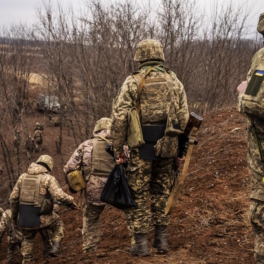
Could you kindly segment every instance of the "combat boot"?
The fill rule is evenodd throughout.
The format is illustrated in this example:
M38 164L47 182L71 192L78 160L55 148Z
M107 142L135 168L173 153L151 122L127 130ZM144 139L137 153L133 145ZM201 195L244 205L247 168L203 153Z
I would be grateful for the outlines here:
M60 255L61 255L60 249L61 241L55 241L52 243L52 247L50 251L49 250L49 255L52 257L56 257Z
M139 234L134 234L135 242L134 246L132 243L131 246L130 251L132 255L143 256L149 256L150 254L150 250L148 244L147 234L141 233L137 233Z
M163 253L163 254L168 252L168 248L167 233L167 226L163 225L155 225L155 231L154 240L152 246L155 248L157 248L158 253Z

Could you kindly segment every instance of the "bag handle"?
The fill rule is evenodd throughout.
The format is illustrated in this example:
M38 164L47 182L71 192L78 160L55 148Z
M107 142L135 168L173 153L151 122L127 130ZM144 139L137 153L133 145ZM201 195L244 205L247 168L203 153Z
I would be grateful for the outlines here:
M140 99L143 87L144 87L146 81L145 77L146 79L146 77L156 65L154 66L149 68L146 73L141 82L139 86L137 99L136 108L139 115L140 113Z

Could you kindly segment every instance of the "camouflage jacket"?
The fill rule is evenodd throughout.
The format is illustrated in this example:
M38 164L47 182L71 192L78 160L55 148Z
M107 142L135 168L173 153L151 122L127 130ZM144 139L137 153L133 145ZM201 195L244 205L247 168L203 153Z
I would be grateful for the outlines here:
M35 150L35 146L34 141L32 137L28 137L26 141L25 147L27 151L33 152Z
M3 213L0 224L0 243L2 239L6 230L7 234L7 239L8 243L21 243L23 239L23 237L21 229L17 227L15 228L12 222L12 217L11 210L8 209Z
M264 106L256 104L252 104L252 106L256 105L256 109L250 109L251 112L255 112L255 114L253 115L247 113L243 113L241 105L243 104L243 98L244 94L242 93L238 96L239 109L247 118L248 145L247 159L250 169L257 173L252 174L251 183L251 189L252 189L250 198L259 200L264 201L264 184L263 180L264 170L264 161L262 161L260 155L257 142L254 136L255 132L254 131L253 126L255 126L258 138L259 138L263 152L264 154ZM256 70L260 70L264 71L264 48L262 48L254 55L252 60L252 64L247 76L247 82L249 83L251 78ZM264 81L260 88L260 93L264 86Z
M86 196L89 202L93 204L99 206L106 204L100 201L100 196L105 184L107 180L107 177L99 177L91 175L92 165L92 158L93 142L93 138L84 142L76 149L64 168L64 173L67 174L72 171L79 169L82 169L85 179L87 183L86 192ZM94 138L98 138L99 135L109 139L111 138L109 130L103 130L98 133L93 135Z
M21 138L20 134L18 134L14 137L13 142L13 143L15 147L19 147L19 146L21 142Z
M40 165L32 162L30 166L29 166L27 174L23 174L20 176L10 195L10 207L14 221L16 221L18 214L19 200L21 187L22 183L22 179L28 174L32 175L45 174L40 183L40 192L42 195L49 194L57 200L67 204L71 204L74 202L74 198L71 196L66 194L60 187L55 177L48 174L48 170L44 167ZM41 224L39 228L48 226L52 223L58 219L58 215L53 212L51 215L41 215L40 220Z
M34 135L33 136L36 141L37 142L41 142L42 140L42 132L43 134L42 130L37 129L37 130L34 131Z
M183 86L176 76L175 73L166 69L161 65L156 65L148 75L146 78L146 82L151 83L153 79L153 88L156 83L154 79L162 79L170 82L169 90L163 89L158 89L158 92L154 92L155 88L151 91L147 90L143 88L140 100L141 102L141 120L142 124L158 123L157 122L155 113L159 113L163 118L165 120L158 120L165 124L169 111L173 120L180 125L180 129L184 130L188 121L189 115L186 94ZM120 90L115 100L112 114L113 120L111 131L114 151L116 155L122 152L123 145L125 144L128 124L128 113L132 107L136 107L136 103L138 95L138 89L140 82L139 83L136 76L140 75L142 80L150 66L140 67L140 71L127 77ZM151 99L153 98L151 105L145 102L146 101ZM166 99L162 101L161 98L166 93ZM167 111L164 115L164 108Z

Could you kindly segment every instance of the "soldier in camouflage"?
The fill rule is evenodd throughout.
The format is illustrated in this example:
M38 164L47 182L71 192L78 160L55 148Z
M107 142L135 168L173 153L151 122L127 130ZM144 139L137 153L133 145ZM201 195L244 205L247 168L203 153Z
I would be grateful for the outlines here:
M18 228L14 228L14 226L12 223L11 218L12 220L11 211L9 210L4 211L1 207L0 210L0 220L1 218L0 225L0 244L1 242L5 232L7 232L8 251L7 252L7 263L9 264L14 263L14 253L17 248L19 252L20 251L21 245L23 238L22 231Z
M14 148L15 153L17 154L19 153L19 149L21 141L21 137L20 132L19 130L16 130L13 142Z
M35 126L34 134L33 136L36 144L35 147L35 151L38 152L41 150L43 142L43 132L39 123L36 123L36 128Z
M247 77L247 81L241 83L237 89L239 93L238 102L239 100L239 111L244 114L247 118L248 146L247 159L251 174L251 193L250 197L251 201L250 209L251 213L251 222L255 237L255 243L254 248L256 263L264 263L264 213L263 215L264 207L264 160L263 156L264 150L263 148L264 144L264 107L262 102L264 98L264 85L263 81L264 71L264 48L262 48L253 56L251 68L248 73ZM264 13L260 15L257 31L264 36ZM254 81L254 79L259 81L257 86L258 92L254 94L250 91L253 86L251 80Z
M145 256L150 254L147 237L149 226L147 201L149 192L151 195L151 204L152 222L155 226L155 235L153 243L153 247L157 248L158 252L165 253L168 251L167 239L167 227L169 223L169 216L165 214L165 209L173 182L173 178L172 165L175 160L173 155L164 158L158 157L154 151L154 146L160 138L165 135L166 124L169 118L173 124L173 127L179 130L184 130L188 121L189 116L186 96L185 91L183 86L174 73L163 66L164 59L163 48L161 44L157 41L152 39L148 39L140 42L137 47L134 60L140 62L139 71L128 76L121 88L115 100L112 114L113 120L111 131L113 142L113 149L118 160L123 157L123 151L122 147L126 141L128 125L128 114L132 108L138 107L138 113L140 110L140 120L145 144L139 148L135 148L131 149L130 160L127 170L127 176L128 182L135 195L138 207L129 210L128 225L132 226L135 238L135 245L131 244L131 253L135 255ZM178 147L173 143L177 142L177 135L168 147L176 153ZM140 98L139 91L143 83L143 89Z
M29 164L32 162L32 156L35 149L35 145L34 140L30 135L28 135L25 146L27 152L27 156Z
M106 204L100 201L100 196L108 177L108 176L115 165L115 161L111 155L105 151L105 147L112 144L110 131L112 120L108 118L102 118L97 121L94 130L92 139L85 141L76 149L64 168L64 171L66 175L75 171L76 170L81 170L86 183L87 183L85 193L85 200L83 204L83 228L82 232L83 238L83 252L89 252L96 251L98 243L100 242L100 233L99 218ZM99 164L101 160L101 165Z
M49 229L52 230L53 237L51 238L52 246L49 252L50 256L55 257L60 254L60 245L64 235L64 229L63 224L59 218L59 216L52 211L47 212L42 214L42 206L51 196L60 201L76 207L77 206L72 197L63 192L55 178L49 174L53 167L53 161L51 157L47 155L41 155L36 163L32 163L29 167L27 173L22 174L18 180L10 195L10 207L12 214L12 218L13 224L19 226L22 230L24 239L21 248L21 253L23 257L23 263L27 263L33 260L34 239L38 231L42 237L48 237L47 233ZM49 241L43 239L44 247L49 248Z

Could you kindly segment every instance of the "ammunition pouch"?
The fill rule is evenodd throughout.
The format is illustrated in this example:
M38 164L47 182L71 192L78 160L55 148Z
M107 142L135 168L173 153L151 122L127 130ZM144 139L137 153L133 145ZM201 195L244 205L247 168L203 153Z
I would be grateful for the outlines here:
M41 215L51 215L53 211L54 205L53 200L51 199L44 199L41 205L40 214Z
M40 225L41 224L40 219L40 212L41 208L40 207L36 207L29 205L21 205L23 204L19 205L19 218L17 222L17 225L22 228L38 228Z
M143 137L145 144L140 147L139 150L140 157L141 159L150 160L161 160L161 157L157 156L155 152L154 146L156 145L158 140L162 139L164 135L166 127L166 125L162 124L157 124L153 125L142 125L142 129Z
M167 120L166 128L165 133L163 137L157 141L157 143L154 147L155 152L156 156L158 156L162 158L171 158L176 157L177 153L178 143L177 139L178 135L182 134L182 132L180 129L179 125L175 124L173 125L170 117L168 117Z
M142 130L140 121L138 113L135 107L128 112L128 121L127 140L128 146L131 148L136 148L141 146L146 142L144 142Z
M67 179L70 187L76 192L80 191L86 187L86 183L85 182L81 171L79 170L75 170L70 172L67 174Z

